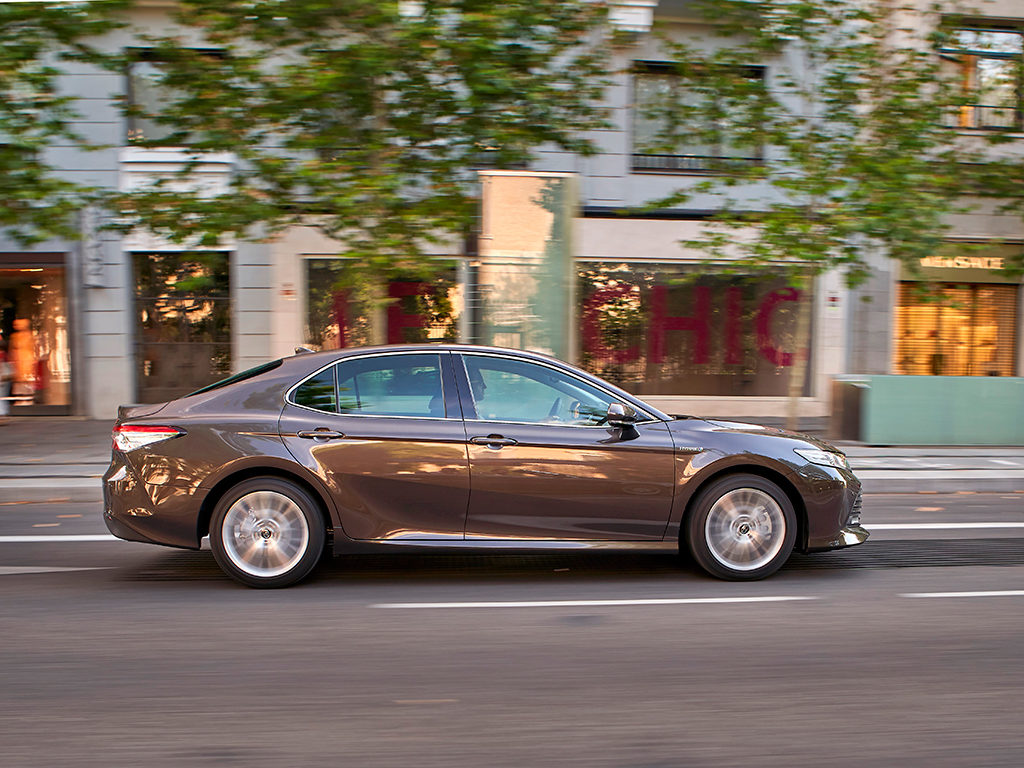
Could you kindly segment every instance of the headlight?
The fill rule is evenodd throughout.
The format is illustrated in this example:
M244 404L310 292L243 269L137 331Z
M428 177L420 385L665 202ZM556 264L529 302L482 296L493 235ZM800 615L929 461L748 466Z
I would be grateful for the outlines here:
M842 454L818 449L806 448L808 449L794 449L794 452L809 462L815 464L834 467L849 470L850 466L846 456Z

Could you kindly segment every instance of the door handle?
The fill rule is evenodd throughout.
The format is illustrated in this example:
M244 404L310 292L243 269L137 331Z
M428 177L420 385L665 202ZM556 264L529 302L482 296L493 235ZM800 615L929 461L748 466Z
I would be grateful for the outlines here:
M470 438L470 442L477 445L486 445L493 448L500 448L504 446L509 446L517 444L517 440L510 438L506 438L500 435L489 435L487 436L478 436Z
M322 440L339 439L345 437L344 433L327 429L319 429L315 430L306 430L297 432L298 437L307 439Z

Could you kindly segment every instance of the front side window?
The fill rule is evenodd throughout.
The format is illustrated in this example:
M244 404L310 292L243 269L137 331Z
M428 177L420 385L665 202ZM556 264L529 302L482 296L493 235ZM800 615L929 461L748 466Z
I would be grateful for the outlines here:
M319 410L349 415L394 416L429 418L445 418L445 411L439 354L404 354L375 356L343 361L307 380L297 387L291 398L294 403Z
M728 68L716 74L688 71L685 79L676 65L669 63L636 63L634 70L632 168L637 171L714 173L763 163L763 146L739 127L747 120L742 113L764 96L765 70L761 67Z
M973 129L1022 129L1022 58L1024 54L1024 30L1008 28L1003 29L964 28L956 30L942 54L946 66L961 88L966 103L959 107L954 116L955 127Z
M610 395L578 379L545 366L512 359L471 355L464 355L464 361L477 418L481 420L529 423L562 424L576 426L595 426L604 423L609 404L616 401Z

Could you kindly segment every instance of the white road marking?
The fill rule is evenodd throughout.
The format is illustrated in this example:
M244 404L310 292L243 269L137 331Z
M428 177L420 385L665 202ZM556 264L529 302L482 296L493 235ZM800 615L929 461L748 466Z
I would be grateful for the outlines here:
M441 698L437 699L400 699L394 700L394 703L404 705L433 704L456 703L460 700L459 699L453 698Z
M917 593L904 593L899 596L909 598L963 598L986 597L1024 596L1024 590L1006 590L1002 591L975 591L953 592Z
M390 603L374 604L369 607L375 608L401 609L408 608L521 608L633 606L699 604L777 602L814 600L819 598L812 596L756 596L750 597L697 598L633 599L575 600L468 602L410 603Z
M78 571L110 569L112 567L63 567L55 566L51 567L41 566L0 566L0 575L15 575L28 574L51 573Z
M937 523L902 523L886 524L882 523L872 524L866 524L862 526L870 531L875 530L949 530L972 529L1015 529L1024 528L1024 521L1009 521L1005 522L973 522L967 523L959 522Z
M0 536L0 543L37 543L60 542L88 542L111 541L122 541L110 534L55 535L18 535Z

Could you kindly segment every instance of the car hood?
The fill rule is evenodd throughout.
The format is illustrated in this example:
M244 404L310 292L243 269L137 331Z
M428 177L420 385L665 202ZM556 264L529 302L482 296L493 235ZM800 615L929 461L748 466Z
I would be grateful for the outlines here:
M843 452L825 440L801 433L778 428L742 422L714 419L701 419L692 417L676 416L671 425L685 425L685 429L721 433L729 433L776 437L802 442L823 450L839 453Z

